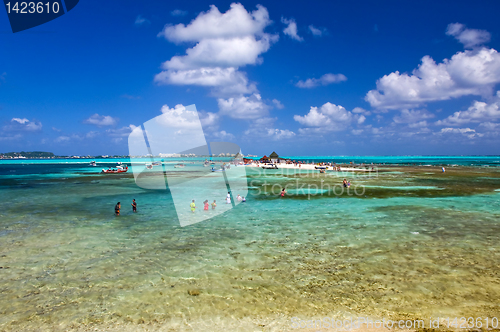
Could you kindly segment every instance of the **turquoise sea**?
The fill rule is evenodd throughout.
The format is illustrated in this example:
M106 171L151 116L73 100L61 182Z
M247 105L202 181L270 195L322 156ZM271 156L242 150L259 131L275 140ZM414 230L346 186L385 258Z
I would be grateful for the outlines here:
M375 165L374 171L320 173L315 171L245 169L249 188L246 202L204 221L181 228L171 191L142 189L136 185L133 174L99 174L100 170L116 164L117 160L96 160L98 167L89 167L90 160L0 160L0 295L0 331L39 331L96 330L119 331L154 330L177 331L291 331L291 318L312 319L328 316L333 318L368 317L375 319L428 319L432 317L500 317L500 156L413 157L291 157L297 160ZM179 177L193 177L194 169L188 163L182 170L167 166L167 173ZM199 190L211 202L215 199L222 210L225 196L212 194L207 186ZM123 210L119 217L114 215L114 206L120 200ZM340 185L345 177L353 184L349 191ZM132 213L131 200L137 200L138 212ZM279 192L285 186L288 194L281 199ZM186 214L191 201L186 197ZM210 213L198 209L195 214Z

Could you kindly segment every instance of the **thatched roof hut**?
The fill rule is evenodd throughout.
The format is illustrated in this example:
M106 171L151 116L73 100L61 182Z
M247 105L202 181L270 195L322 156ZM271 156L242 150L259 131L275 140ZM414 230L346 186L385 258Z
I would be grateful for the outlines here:
M273 151L270 155L269 158L272 159L279 159L279 157L277 153Z

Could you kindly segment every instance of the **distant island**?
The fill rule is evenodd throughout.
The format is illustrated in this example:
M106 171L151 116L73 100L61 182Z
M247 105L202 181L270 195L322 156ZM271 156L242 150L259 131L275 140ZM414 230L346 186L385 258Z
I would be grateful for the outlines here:
M202 157L206 158L213 157L230 157L241 158L245 156L239 153L235 154L227 153L221 153L217 155L199 155L191 153L177 154L161 154L153 156L149 154L140 156L120 155L100 155L94 156L88 155L82 156L78 155L70 156L64 156L56 155L51 152L36 151L28 152L22 151L20 152L16 152L0 153L0 160L3 159L105 159L110 158L114 159L133 158L168 158L191 157ZM255 155L249 155L246 157L258 157Z
M106 155L92 156L89 155L85 156L58 156L51 152L36 151L28 152L22 151L20 152L16 152L0 153L0 159L63 159L61 158L68 159L78 159L83 158L87 159L108 158L128 158L128 156L117 155L111 156Z
M18 152L0 153L0 159L13 159L44 158L55 158L56 156L51 152L45 152L39 151L27 152L21 151L23 152Z

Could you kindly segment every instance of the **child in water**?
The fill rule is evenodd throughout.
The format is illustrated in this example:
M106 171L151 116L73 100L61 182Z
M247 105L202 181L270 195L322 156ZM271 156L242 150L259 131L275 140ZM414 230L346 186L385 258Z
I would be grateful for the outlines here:
M209 204L207 199L204 203L204 210L207 211L209 210Z
M192 203L190 203L190 207L192 212L194 213L196 208L195 204L195 200L192 200Z
M214 200L214 202L210 205L212 205L212 209L215 209L216 207L216 200Z

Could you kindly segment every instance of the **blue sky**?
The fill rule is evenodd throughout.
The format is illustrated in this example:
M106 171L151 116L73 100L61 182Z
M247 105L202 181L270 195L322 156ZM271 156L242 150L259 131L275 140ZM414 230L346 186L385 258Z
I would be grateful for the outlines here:
M422 1L417 3L398 1L307 2L203 1L126 1L97 3L81 1L72 11L51 22L16 34L11 32L6 13L0 9L0 152L39 150L71 155L128 154L127 138L133 128L163 113L182 118L184 106L197 105L207 141L228 141L238 143L245 154L267 154L274 150L283 155L363 155L500 154L500 68L499 3L492 1Z

